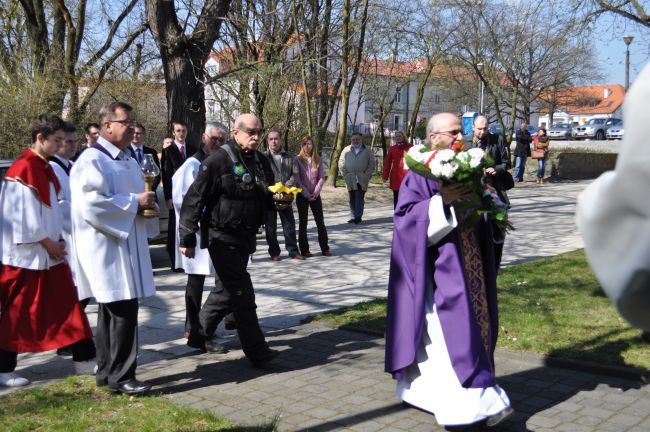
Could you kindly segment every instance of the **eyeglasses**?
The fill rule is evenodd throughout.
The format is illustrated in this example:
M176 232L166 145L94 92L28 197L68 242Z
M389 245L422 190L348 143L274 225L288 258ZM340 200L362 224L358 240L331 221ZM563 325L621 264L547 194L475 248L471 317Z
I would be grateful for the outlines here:
M213 136L208 138L212 141L219 141L223 142L225 139L226 138Z
M240 128L239 130L243 132L244 132L250 136L254 136L255 135L259 136L262 135L263 131L264 130L260 128L258 129Z
M118 123L122 124L126 126L133 126L131 125L135 124L135 120L131 119L126 119L122 120L108 120L109 122L114 123Z
M435 134L445 134L449 136L454 137L462 133L462 130L460 129L456 129L452 130L446 131L435 132Z

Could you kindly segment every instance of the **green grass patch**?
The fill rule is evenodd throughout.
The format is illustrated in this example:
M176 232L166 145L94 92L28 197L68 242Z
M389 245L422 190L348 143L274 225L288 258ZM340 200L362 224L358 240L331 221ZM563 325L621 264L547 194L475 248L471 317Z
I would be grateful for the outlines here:
M498 347L514 350L528 351L555 357L585 360L614 365L628 365L650 370L650 344L641 339L639 330L631 327L622 319L602 292L598 283L587 263L584 251L580 250L514 266L501 271L498 279L500 323ZM340 326L355 327L381 333L385 331L385 300L378 300L319 315L314 319L330 322Z
M124 395L114 395L108 389L95 387L94 377L70 377L62 381L32 390L20 390L0 398L0 430L7 432L32 431L36 430L81 431L196 431L252 432L275 431L274 425L264 425L257 427L243 427L237 426L208 412L178 406L160 396L132 397Z

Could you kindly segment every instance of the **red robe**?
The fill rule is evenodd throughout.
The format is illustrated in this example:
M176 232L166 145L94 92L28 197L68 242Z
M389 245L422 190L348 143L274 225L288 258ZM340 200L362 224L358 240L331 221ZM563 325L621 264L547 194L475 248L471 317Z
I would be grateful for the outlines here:
M92 338L92 333L86 316L79 302L77 293L68 264L64 262L43 270L33 270L4 264L0 270L0 349L12 352L38 352L50 350L69 345L80 340ZM57 200L56 196L50 196L50 182L55 186L55 190L59 191L59 184L49 163L31 150L26 150L14 163L7 172L5 181L15 181L33 190L40 202L49 208Z

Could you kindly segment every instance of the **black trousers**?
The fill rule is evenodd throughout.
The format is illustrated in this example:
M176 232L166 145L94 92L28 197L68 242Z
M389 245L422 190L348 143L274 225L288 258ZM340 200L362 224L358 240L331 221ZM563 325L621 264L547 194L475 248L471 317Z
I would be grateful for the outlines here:
M108 303L98 303L98 314L96 334L97 363L98 367L96 378L97 386L107 385L111 388L117 388L120 384L135 378L135 372L137 364L138 334L137 325L139 304L138 298Z
M398 202L399 190L395 191L394 189L393 191L393 195L394 209L396 208L397 202Z
M188 278L185 292L186 320L185 330L189 333L188 342L193 343L201 343L212 338L221 319L218 308L215 302L219 300L217 295L210 295L214 292L222 292L223 286L219 278L215 276L215 285L202 307L202 298L205 280L205 275L188 274ZM236 327L232 314L228 314L225 318L227 327Z
M175 255L176 242L175 238L176 228L175 212L173 209L169 211L168 228L167 235L166 250L170 259L170 266L172 270L176 270Z
M229 313L233 314L242 348L246 356L253 359L268 349L264 336L259 325L256 309L254 290L250 276L247 270L248 259L251 252L250 240L243 238L237 241L224 241L217 239L213 239L209 247L209 252L221 284L210 293L207 302L214 306L215 318L210 323L204 322L204 332L208 335L213 334L219 322Z
M95 346L92 339L83 339L69 346L72 351L73 361L87 361L95 358ZM17 365L17 353L0 349L0 373L13 372Z
M300 251L303 256L310 251L307 234L308 214L309 207L311 208L312 214L317 227L319 245L322 252L329 251L327 230L325 226L323 212L322 201L320 195L315 201L310 201L299 193L296 200L299 218L299 232L298 234Z

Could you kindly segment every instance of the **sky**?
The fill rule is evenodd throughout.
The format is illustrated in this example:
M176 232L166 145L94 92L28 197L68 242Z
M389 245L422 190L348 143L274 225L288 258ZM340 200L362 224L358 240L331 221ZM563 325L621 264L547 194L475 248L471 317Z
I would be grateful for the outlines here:
M625 60L626 46L623 40L624 36L630 35L634 37L630 47L630 84L634 82L634 78L640 73L644 66L650 62L650 28L633 25L622 19L607 17L601 17L597 23L594 41L597 61L603 76L603 81L595 84L618 84L625 85Z

